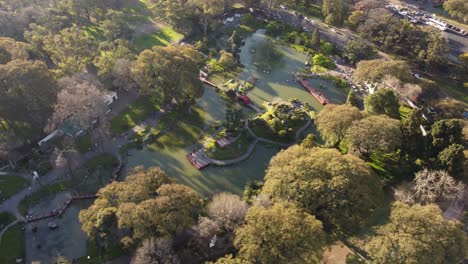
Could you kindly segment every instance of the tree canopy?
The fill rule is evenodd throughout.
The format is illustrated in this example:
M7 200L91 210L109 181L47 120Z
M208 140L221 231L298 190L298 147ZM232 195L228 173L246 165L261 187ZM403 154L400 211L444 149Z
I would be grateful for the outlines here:
M363 161L357 157L349 154L343 155L338 151L334 149L310 148L304 148L300 146L294 146L282 151L272 158L265 177L265 183L262 192L276 200L282 199L296 202L300 206L323 222L327 229L335 228L350 233L357 230L366 224L366 219L371 215L373 211L381 205L383 195L381 183L370 167Z
M0 102L0 116L10 130L14 131L15 135L23 140L30 139L36 139L38 136L37 132L43 130L53 112L53 107L56 101L58 89L55 81L52 77L46 66L42 63L37 61L30 61L14 60L4 65L0 65Z
M361 114L357 108L353 106L345 104L346 105L328 105L321 111L316 115L315 122L316 126L322 137L326 142L332 146L336 147L341 141L345 136L348 129L351 126L352 122L358 120L362 118Z
M393 90L384 88L385 89L379 89L374 93L366 97L364 101L364 105L366 112L375 115L386 115L392 118L399 119L400 117L399 109L400 105L399 103L399 99Z
M115 228L129 231L123 241L130 241L146 238L152 235L167 235L176 233L195 224L201 205L200 197L191 189L183 185L177 184L158 168L149 168L137 167L131 171L125 180L121 182L114 182L100 189L96 200L89 208L81 211L79 216L82 228L90 237L105 238L116 232ZM109 221L102 221L101 217L106 214Z
M239 256L244 259L253 263L315 263L320 260L322 253L322 249L325 245L325 234L322 229L322 224L313 216L301 211L301 209L291 203L285 202L279 202L269 208L266 208L254 206L248 210L246 217L246 224L236 231L235 240L235 245L239 250Z
M373 82L380 82L386 75L390 75L395 77L401 80L410 80L410 68L407 62L399 60L395 61L388 61L377 59L375 60L364 60L359 62L355 71L354 76L355 81L360 82L364 82L368 81Z
M355 121L349 129L348 128L347 141L353 150L358 152L362 157L368 159L373 152L387 153L396 150L401 145L401 137L400 122L385 115L379 115L377 116L371 116L358 121Z
M201 94L202 86L199 77L199 69L198 65L201 60L201 55L191 46L186 45L182 46L153 47L153 50L144 50L138 57L133 69L135 79L144 93L148 95L155 101L166 104L174 100L180 103L185 103L190 101L197 97Z
M408 263L456 263L464 258L467 250L467 241L465 235L457 223L443 219L441 210L435 205L416 205L410 206L396 201L393 205L389 223L377 228L376 233L367 244L365 248L371 259L372 263L395 263L399 264Z

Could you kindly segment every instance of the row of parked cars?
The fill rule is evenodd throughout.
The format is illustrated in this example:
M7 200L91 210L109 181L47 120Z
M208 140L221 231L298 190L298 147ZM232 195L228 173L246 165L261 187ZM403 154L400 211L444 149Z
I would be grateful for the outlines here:
M454 33L459 35L466 36L468 32L455 26L447 23L441 20L436 18L434 14L431 15L420 10L412 9L408 7L390 4L385 7L396 15L400 17L409 19L412 23L417 24L423 24L432 26L440 30L445 31L450 31Z

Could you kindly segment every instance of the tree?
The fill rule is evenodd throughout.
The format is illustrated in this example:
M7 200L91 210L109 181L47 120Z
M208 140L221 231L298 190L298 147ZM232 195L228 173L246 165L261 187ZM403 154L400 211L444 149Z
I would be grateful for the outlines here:
M314 49L319 49L320 47L320 33L318 29L319 28L315 28L312 33L311 42L312 47L316 48Z
M171 235L194 225L201 206L200 197L191 189L183 185L175 184L173 180L158 168L153 167L148 169L138 167L131 170L125 180L120 182L114 182L98 190L98 197L90 207L81 211L79 217L83 229L88 236L102 240L109 236L118 232L117 228L126 235L122 240L131 243L135 240L143 239L152 236L160 236ZM111 211L108 218L113 221L102 222L99 217L106 211Z
M95 61L96 66L98 69L98 75L102 80L106 81L110 81L112 76L113 71L117 61L121 59L130 60L134 60L136 56L134 54L130 47L130 43L123 39L119 39L111 42L105 42L101 43L99 47L99 51L101 55Z
M241 44L242 39L241 38L238 33L237 30L234 30L230 38L229 39L229 43L233 52L237 52L238 48Z
M394 264L413 263L456 263L465 257L467 246L465 235L457 223L443 219L441 210L435 205L425 205L427 206L415 205L411 206L396 202L392 207L390 222L376 229L376 234L365 247L373 263L390 263Z
M462 144L463 141L462 136L462 131L463 125L459 120L455 119L448 120L440 120L435 122L432 126L431 130L432 144L434 151L434 153L438 153L449 146L453 144Z
M105 94L101 85L97 80L93 80L92 76L84 74L78 75L78 74L71 77L64 77L58 81L58 85L60 88L60 92L58 93L57 102L54 107L54 113L51 119L49 131L56 129L63 125L69 125L75 128L84 129L92 126L93 121L104 116L106 105L104 99Z
M61 72L67 74L80 72L93 61L97 48L96 42L87 34L82 30L77 27L65 28L58 34L54 35L50 34L44 39L44 51L47 52L52 60Z
M359 100L354 90L355 89L350 89L347 97L346 104L350 105L351 106L358 107L359 105Z
M228 193L220 193L215 195L211 201L208 206L208 213L211 219L215 220L219 224L217 225L227 231L232 231L239 225L243 223L245 215L247 211L248 207L246 203L242 201L240 197L236 195Z
M58 89L56 83L47 68L43 63L36 61L28 61L14 60L4 65L0 65L0 105L0 115L3 126L14 132L15 136L24 140L30 140L35 139L41 135L37 133L43 130L53 112L53 106L56 102Z
M233 254L229 254L224 257L217 259L217 261L213 263L218 264L252 264L252 263L248 261L237 257L235 258L231 255ZM207 262L207 264L214 264L211 262Z
M411 159L415 159L421 157L425 154L426 146L426 141L422 135L421 126L424 120L422 116L422 109L413 109L408 113L407 117L403 119L401 123L402 139L402 155L407 155Z
M360 111L356 107L344 104L346 105L328 105L321 111L317 115L315 119L315 123L319 132L324 140L331 146L336 147L338 146L345 136L348 129L354 121L358 120L362 118Z
M357 11L358 10L366 12L370 11L374 9L380 8L384 8L387 1L375 0L359 0L354 5L354 7Z
M378 59L376 60L368 60L360 61L357 66L354 76L355 82L368 82L366 81L375 82L380 82L386 75L390 75L395 77L400 80L405 81L411 79L410 71L410 67L407 62L403 61L387 61Z
M440 152L437 157L437 162L439 167L446 170L453 175L459 177L459 178L463 177L465 157L464 153L464 149L463 145L457 144L452 144ZM465 180L467 179L462 179Z
M201 94L202 90L202 85L199 79L199 69L198 65L201 60L199 52L190 45L178 46L155 47L151 50L144 50L138 57L133 69L134 76L142 91L149 96L155 101L164 105L174 101L184 104L190 102Z
M229 109L229 107L226 111L226 130L230 132L234 132L240 129L242 125L242 120L241 122L242 114L242 110L240 109Z
M347 61L353 64L355 64L362 60L371 58L371 57L375 55L375 53L374 49L363 41L359 39L360 40L351 40L347 41L343 49L343 55Z
M212 18L223 13L224 11L225 5L225 1L223 0L191 0L192 5L193 5L198 12L200 17L200 23L202 26L203 33L206 37L208 29L208 26Z
M5 64L15 59L20 60L27 60L31 59L32 52L32 48L29 44L22 42L16 41L10 38L0 37L0 64Z
M325 239L325 234L322 229L322 224L315 217L303 212L292 203L283 202L279 202L270 208L254 207L250 208L246 217L246 224L236 231L235 241L235 245L239 250L239 257L253 263L314 263L320 260Z
M118 39L130 39L134 31L133 27L135 26L130 23L129 14L119 11L113 10L109 10L106 14L106 19L102 22L100 27L102 28L104 36L108 41L112 41Z
M376 116L372 116L353 122L352 126L348 129L347 140L353 150L358 152L364 159L369 159L372 153L376 152L383 153L394 151L400 146L401 140L400 122L385 115L380 115Z
M327 24L337 25L341 25L343 23L346 12L347 7L345 1L343 0L324 0L322 3L322 13L324 17Z
M301 146L305 148L312 148L317 146L317 145L315 141L316 139L314 134L308 134L303 140L301 143Z
M220 58L218 62L220 66L227 70L228 69L232 68L235 64L236 61L232 53L227 52L223 50L221 50L220 53Z
M417 172L413 181L414 185L413 189L414 189L416 200L422 203L433 203L437 201L443 200L447 200L455 198L464 188L463 184L456 182L447 172L443 171L432 171L425 169L424 170Z
M426 37L427 43L426 48L421 50L418 55L418 59L424 63L427 68L443 66L446 66L447 62L447 56L450 50L446 39L439 32L434 30L427 31L427 39Z
M443 6L444 8L451 16L456 18L465 23L468 23L468 6L467 6L465 1L461 0L448 0L444 2Z
M261 192L271 197L274 201L285 200L293 201L323 222L326 229L338 230L348 233L355 232L366 224L366 219L371 215L373 211L381 205L383 196L382 187L380 181L369 166L363 161L357 157L349 154L345 155L334 149L313 148L309 149L298 146L293 146L282 151L272 158L265 177L265 184Z
M365 13L362 11L357 10L352 12L348 19L345 23L349 28L355 31L359 26L361 24L365 21Z
M117 59L112 69L111 74L112 78L112 82L114 86L127 91L137 89L138 85L134 78L134 75L132 71L134 65L134 61L131 61L127 59Z
M365 98L364 103L364 107L367 112L373 115L386 115L392 118L398 119L400 118L399 107L400 107L399 100L394 91L390 89L378 89L375 93L370 95Z
M168 237L159 238L151 237L142 242L141 246L137 249L135 254L132 259L131 264L153 264L157 263L172 264L176 264L181 263L174 251L172 247L172 239Z

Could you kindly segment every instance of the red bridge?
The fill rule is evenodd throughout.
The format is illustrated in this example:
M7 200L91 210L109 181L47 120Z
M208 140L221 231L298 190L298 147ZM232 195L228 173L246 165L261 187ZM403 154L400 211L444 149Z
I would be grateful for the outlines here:
M325 105L329 103L330 102L323 94L312 87L307 81L303 79L298 79L299 83L313 95L322 105Z

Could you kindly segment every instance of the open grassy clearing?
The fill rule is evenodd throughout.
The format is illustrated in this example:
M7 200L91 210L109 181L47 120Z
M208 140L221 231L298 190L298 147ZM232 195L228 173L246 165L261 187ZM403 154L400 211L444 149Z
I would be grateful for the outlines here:
M12 215L6 212L2 212L4 213L0 213L0 230L2 230L2 228L6 226L12 222L15 221L15 217Z
M17 263L15 259L24 259L25 253L24 238L24 231L20 224L16 224L8 229L1 238L0 243L0 263Z
M1 175L0 176L0 201L2 201L7 199L19 191L23 189L29 185L30 181L19 176Z
M115 117L110 121L110 130L112 134L118 134L122 133L135 126L139 123L145 120L154 112L159 110L159 107L151 102L150 100L144 97L140 97L126 108L125 110L121 112Z
M172 28L168 26L160 26L157 31L157 32L140 36L134 39L133 43L134 43L136 50L140 51L151 48L154 46L166 46L171 44L180 42L185 36L177 32Z

